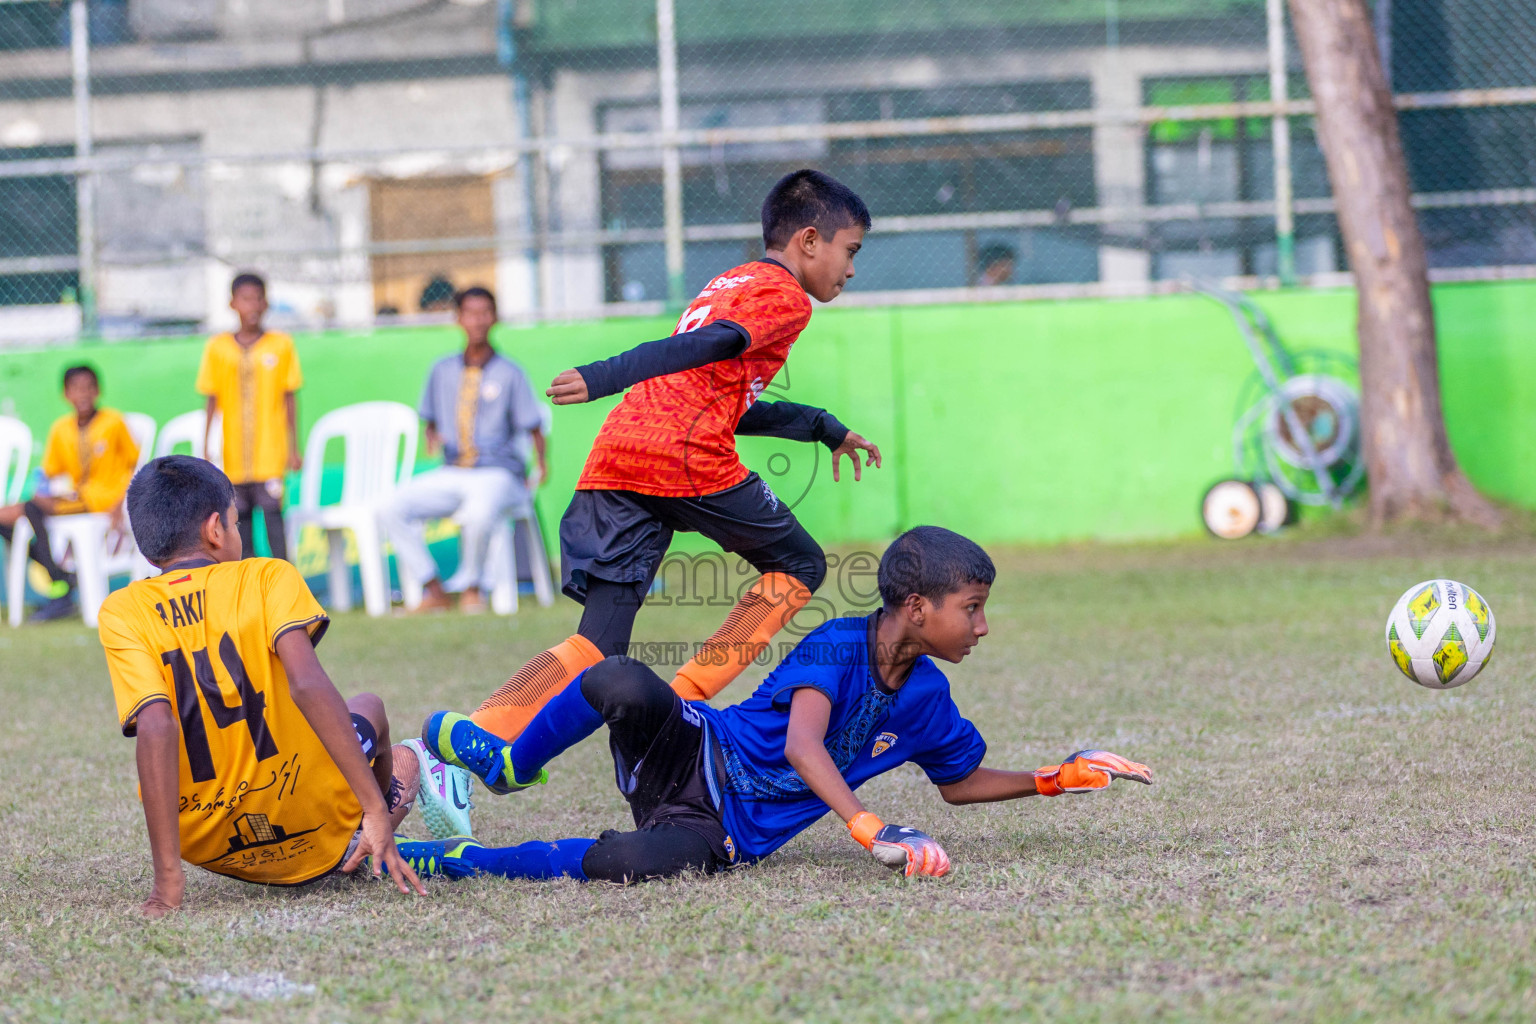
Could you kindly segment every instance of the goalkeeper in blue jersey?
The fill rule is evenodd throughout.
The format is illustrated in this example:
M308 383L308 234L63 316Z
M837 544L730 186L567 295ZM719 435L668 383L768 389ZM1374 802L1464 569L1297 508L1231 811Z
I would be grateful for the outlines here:
M853 838L883 864L909 875L944 875L950 859L935 839L915 828L887 824L855 795L861 784L908 761L919 765L949 804L963 804L1102 789L1117 777L1151 783L1150 768L1103 751L1080 751L1062 763L1030 772L983 767L986 744L976 727L962 716L934 659L959 663L988 632L984 609L996 570L980 546L946 529L920 526L901 535L884 554L877 573L883 607L869 616L832 620L805 638L747 700L725 709L683 700L649 666L617 655L584 671L556 695L511 745L459 715L443 711L428 719L422 740L443 760L474 772L495 792L508 793L546 781L544 765L606 723L619 786L634 812L635 830L603 832L601 836L487 849L466 836L437 842L402 842L401 853L417 871L458 877L482 873L524 878L572 877L623 882L696 871L713 872L766 857L831 810L846 822Z

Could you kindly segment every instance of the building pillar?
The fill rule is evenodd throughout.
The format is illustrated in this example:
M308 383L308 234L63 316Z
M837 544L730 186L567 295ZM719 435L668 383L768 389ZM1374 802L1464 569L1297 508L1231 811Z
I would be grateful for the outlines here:
M1141 207L1146 201L1146 172L1145 129L1140 123L1128 122L1099 124L1094 128L1093 143L1097 205L1101 208ZM1129 220L1103 224L1099 252L1100 282L1107 283L1145 282L1152 277L1148 225L1143 221ZM1140 70L1118 47L1103 49L1090 61L1095 111L1129 113L1142 106L1142 79Z
M326 178L339 183L329 200L335 221L338 252L335 285L331 296L332 316L336 323L347 326L371 325L375 315L371 257L367 251L371 235L369 189L366 180L359 180L358 169L332 165L326 169Z
M535 318L538 312L537 250L529 240L535 237L537 229L528 201L532 186L523 181L524 168L530 168L535 157L518 162L506 172L495 176L492 181L492 198L497 242L496 257L496 290L499 306L504 316L519 318Z
M596 232L602 228L601 207L600 154L593 149L556 146L544 155L548 192L544 207L549 218L548 234L555 239L555 248L546 254L547 273L542 276L544 309L554 312L592 311L601 307L604 297L603 264L599 245L570 245L557 241L562 234ZM590 135L598 131L595 101L590 84L582 74L563 72L557 74L549 98L550 116L546 124L556 134Z

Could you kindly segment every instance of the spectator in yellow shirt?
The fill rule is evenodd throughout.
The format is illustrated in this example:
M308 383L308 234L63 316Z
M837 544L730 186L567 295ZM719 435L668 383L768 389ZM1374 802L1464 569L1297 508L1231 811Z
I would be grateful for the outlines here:
M268 307L265 281L256 274L242 273L232 282L230 306L240 318L237 332L214 335L205 347L195 388L206 397L209 428L217 412L223 413L223 464L226 473L234 485L240 530L246 558L254 556L252 510L260 508L272 557L288 558L282 513L286 471L302 468L297 438L296 391L303 385L300 364L290 335L264 330L263 319Z
M39 623L73 614L75 577L65 571L53 560L46 517L88 513L108 513L115 530L123 530L123 501L140 452L120 412L98 407L99 379L93 367L82 365L68 368L63 377L63 395L75 410L53 423L46 440L41 469L50 485L22 504L0 508L0 537L10 541L15 523L24 515L32 525L34 539L28 552L64 590L51 597L31 618Z

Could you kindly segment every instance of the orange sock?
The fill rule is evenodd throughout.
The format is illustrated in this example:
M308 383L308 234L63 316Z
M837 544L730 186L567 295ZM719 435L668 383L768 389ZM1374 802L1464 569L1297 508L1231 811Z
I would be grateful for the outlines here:
M707 700L721 691L761 654L773 637L810 599L813 593L797 577L784 573L774 572L763 575L741 598L721 626L704 644L698 654L679 670L671 685L677 694L686 700Z
M472 721L510 743L515 740L544 706L581 672L603 660L603 655L589 640L578 634L537 655L521 668L470 716Z

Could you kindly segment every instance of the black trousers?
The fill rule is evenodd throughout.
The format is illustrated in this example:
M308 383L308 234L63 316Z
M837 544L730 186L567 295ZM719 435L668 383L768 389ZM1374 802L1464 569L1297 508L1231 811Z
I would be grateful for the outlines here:
M282 513L283 492L281 480L238 484L234 486L236 510L239 516L238 530L243 544L243 558L255 557L253 511L260 508L265 526L265 531L272 557L284 560L288 558L285 529Z
M30 524L34 535L28 549L31 559L41 565L53 581L66 583L73 588L76 578L58 566L52 555L50 541L46 525L46 515L36 503L29 501L23 505L24 515ZM4 526L0 528L0 538L10 543L14 533L14 527Z
M623 882L675 875L692 870L712 873L731 865L732 853L723 823L711 797L703 771L703 757L708 756L702 721L649 666L626 657L611 657L586 671L582 678L582 694L607 723L618 786L629 803L637 826L632 832L605 831L584 856L582 866L587 878Z

